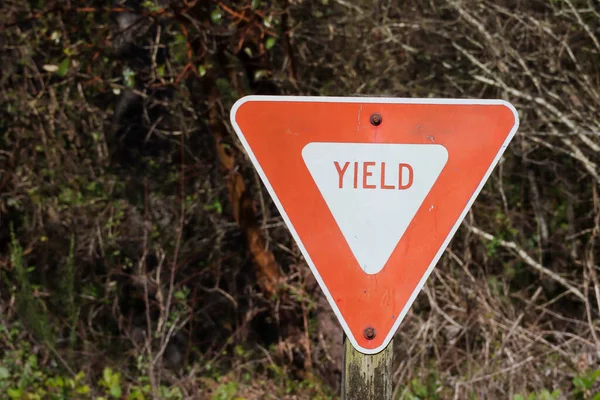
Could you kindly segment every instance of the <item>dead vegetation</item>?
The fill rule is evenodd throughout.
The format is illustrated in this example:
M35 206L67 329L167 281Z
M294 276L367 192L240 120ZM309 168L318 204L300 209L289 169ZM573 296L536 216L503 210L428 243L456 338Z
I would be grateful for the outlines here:
M328 398L338 389L342 334L279 216L227 124L232 101L245 94L366 95L405 97L505 98L515 105L521 117L521 128L395 337L395 394L402 399L525 398L593 399L598 391L600 286L598 281L600 221L600 6L595 0L494 0L360 1L334 0L119 2L7 1L1 6L0 151L0 331L17 331L0 335L0 367L0 389L16 388L23 383L19 340L34 344L27 352L39 357L39 369L73 378L82 370L91 395L106 395L115 384L107 369L121 372L120 396L133 399L137 390L148 398ZM22 392L39 390L32 382ZM41 384L46 393L59 393Z

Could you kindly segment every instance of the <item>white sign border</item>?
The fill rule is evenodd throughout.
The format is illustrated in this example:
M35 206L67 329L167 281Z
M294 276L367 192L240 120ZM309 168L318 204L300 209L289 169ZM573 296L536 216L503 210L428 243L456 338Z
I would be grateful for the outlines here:
M233 106L230 113L230 121L238 137L267 189L286 224L339 321L346 335L356 350L365 354L375 354L381 352L390 342L413 303L460 225L514 136L519 126L519 117L517 111L513 105L503 100L453 99L419 98L361 97L332 97L310 96L281 96L251 95L240 98ZM245 102L258 102L262 101L275 102L311 102L334 103L355 103L410 104L466 105L502 105L510 109L515 119L514 125L477 188L473 193L470 199L419 282L381 345L373 349L368 349L360 346L357 342L308 253L286 212L252 150L242 131L236 121L236 112Z

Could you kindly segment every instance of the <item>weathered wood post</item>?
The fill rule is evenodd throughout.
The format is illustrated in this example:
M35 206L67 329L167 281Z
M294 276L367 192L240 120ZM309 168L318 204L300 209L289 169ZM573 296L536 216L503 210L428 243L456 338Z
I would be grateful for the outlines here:
M342 373L342 400L390 400L392 397L392 372L393 340L379 353L372 355L363 354L355 349L344 334L344 369Z

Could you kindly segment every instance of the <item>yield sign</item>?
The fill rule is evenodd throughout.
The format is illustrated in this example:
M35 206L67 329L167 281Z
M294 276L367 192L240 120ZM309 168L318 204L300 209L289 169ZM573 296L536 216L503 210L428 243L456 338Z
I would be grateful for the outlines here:
M232 108L231 120L235 130L351 342L358 351L374 355L387 345L518 128L518 115L513 106L501 100L470 100L257 96L241 98Z

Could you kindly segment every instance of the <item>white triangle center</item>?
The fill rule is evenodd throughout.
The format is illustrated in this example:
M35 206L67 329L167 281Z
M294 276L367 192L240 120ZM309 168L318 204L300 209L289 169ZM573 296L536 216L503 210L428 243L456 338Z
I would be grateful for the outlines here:
M446 148L438 144L389 144L312 142L303 147L302 155L305 163L356 259L365 273L376 274L383 268L446 164L449 156Z

